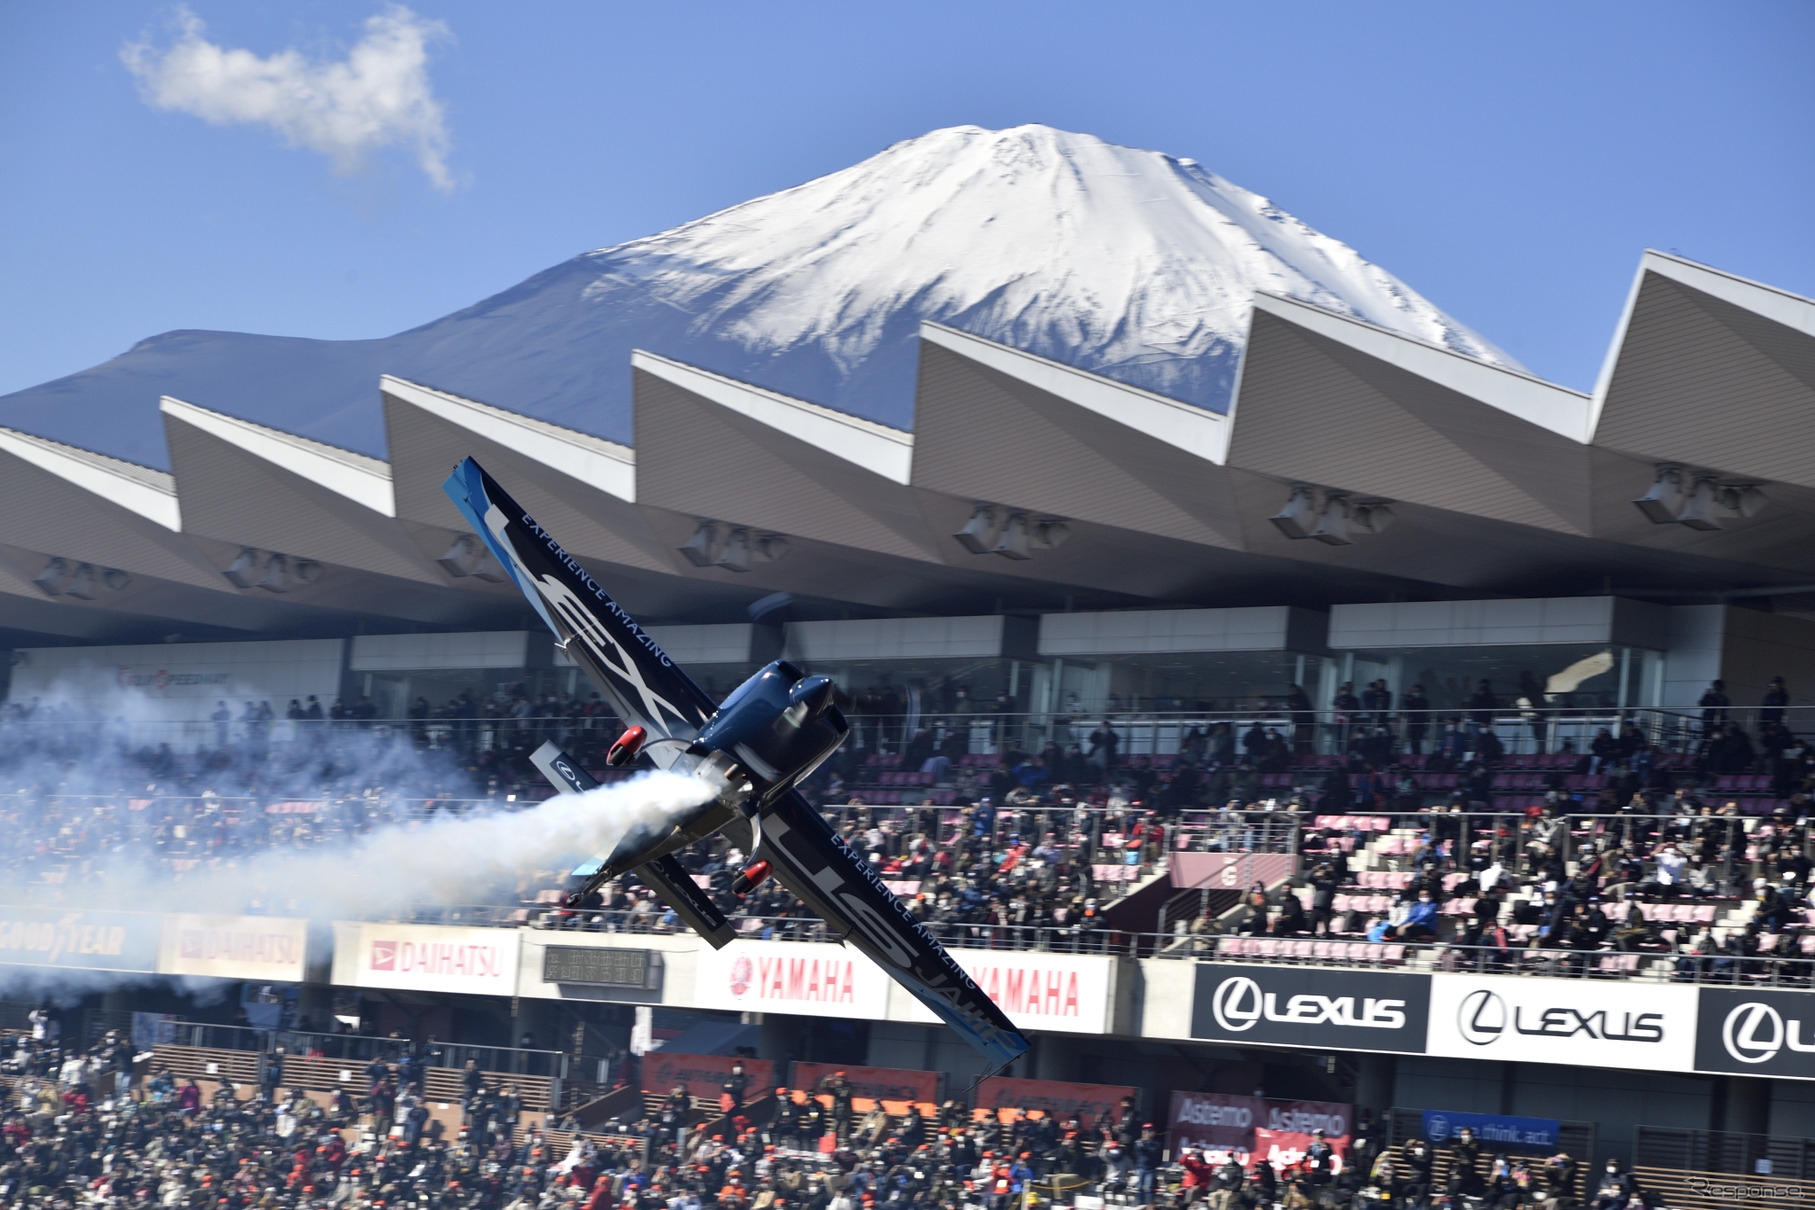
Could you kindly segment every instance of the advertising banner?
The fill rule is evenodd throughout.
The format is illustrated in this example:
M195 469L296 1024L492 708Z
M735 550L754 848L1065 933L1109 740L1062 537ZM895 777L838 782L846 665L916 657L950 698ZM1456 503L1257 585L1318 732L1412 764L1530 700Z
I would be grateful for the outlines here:
M1013 951L953 949L950 953L972 978L1004 1011L1019 1028L1058 1032L1108 1033L1114 999L1116 959L1105 955L1072 955ZM939 1019L904 990L896 999L895 1019L902 1019L902 1004L906 1003L906 1019L936 1024Z
M1309 1133L1270 1130L1256 1127L1254 1142L1249 1154L1249 1160L1246 1166L1252 1168L1256 1163L1267 1162L1280 1174L1302 1161L1313 1138ZM1346 1135L1341 1137L1326 1137L1324 1141L1330 1145L1337 1157L1334 1167L1340 1172L1342 1160L1347 1154L1350 1140Z
M1566 979L1438 974L1431 976L1429 1053L1439 1056L1681 1072L1695 1069L1697 988L1687 986L1663 986Z
M800 1015L881 1020L885 1017L890 979L879 967L854 949L832 944L739 940L717 951L702 945L698 951L694 995L694 1007L733 1011L758 1011Z
M1807 991L1732 990L1700 987L1694 1066L1700 1071L1733 1073L1783 1079L1815 1079L1815 996Z
M1355 1113L1351 1104L1282 1100L1230 1094L1175 1091L1172 1095L1168 1132L1170 1153L1176 1157L1185 1147L1252 1152L1257 1130L1308 1135L1314 1130L1322 1129L1331 1141L1348 1136Z
M641 1088L646 1092L667 1095L677 1086L684 1086L690 1095L715 1099L720 1096L724 1082L731 1074L734 1063L741 1062L748 1080L746 1101L772 1094L777 1085L775 1063L767 1060L711 1055L672 1054L657 1050L641 1057Z
M1425 1048L1432 976L1336 969L1207 963L1196 968L1191 1030L1193 1037L1256 1044L1419 1053Z
M1471 1128L1476 1136L1490 1151L1511 1150L1529 1150L1542 1153L1554 1152L1559 1146L1560 1122L1556 1120L1436 1110L1426 1110L1423 1114L1424 1137L1434 1145L1444 1143L1465 1127Z
M1005 1077L991 1077L982 1081L977 1090L975 1107L1000 1113L1017 1109L1056 1117L1062 1122L1075 1114L1085 1129L1091 1129L1106 1118L1111 1122L1118 1122L1123 1098L1139 1096L1132 1086L1113 1086Z
M0 965L153 973L157 968L161 917L155 914L83 911L44 908L0 907Z
M291 918L179 914L164 916L157 968L159 973L203 976L240 980L300 983L304 979L307 938L307 920Z
M499 996L514 996L517 987L520 930L335 922L334 985Z
M936 1105L940 1104L943 1073L896 1069L840 1066L835 1064L796 1061L792 1066L791 1087L811 1092L819 1087L821 1081L841 1070L853 1089L853 1104L856 1111L868 1113L880 1099L886 1112L898 1116L907 1113L907 1104Z
M1174 888L1178 890L1208 887L1212 889L1244 889L1257 881L1269 886L1294 872L1295 857L1289 854L1178 852L1169 853L1169 863Z

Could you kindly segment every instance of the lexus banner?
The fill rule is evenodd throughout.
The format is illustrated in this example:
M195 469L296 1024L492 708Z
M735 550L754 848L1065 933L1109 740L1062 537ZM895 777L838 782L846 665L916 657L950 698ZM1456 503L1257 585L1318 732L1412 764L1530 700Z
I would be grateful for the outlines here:
M1323 968L1205 963L1197 966L1191 1030L1194 1038L1256 1044L1417 1053L1425 1049L1431 982L1430 975Z
M1695 1069L1696 987L1648 982L1441 974L1432 977L1428 1054L1451 1057L1683 1072Z
M1695 1065L1698 1070L1775 1078L1815 1079L1815 994L1808 991L1736 990L1703 987L1701 991L1695 1045Z

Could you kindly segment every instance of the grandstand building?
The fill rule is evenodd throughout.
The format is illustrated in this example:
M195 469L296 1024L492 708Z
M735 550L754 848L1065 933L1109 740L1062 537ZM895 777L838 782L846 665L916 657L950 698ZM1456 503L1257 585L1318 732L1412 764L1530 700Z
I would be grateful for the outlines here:
M1767 708L1806 732L1815 696L1815 302L1672 256L1645 253L1595 391L1586 395L1280 297L1258 296L1232 408L1219 415L936 324L921 328L914 431L900 431L647 353L634 355L634 449L391 376L378 383L390 458L382 462L168 397L160 402L173 470L167 474L15 431L0 429L0 645L11 647L10 702L72 702L104 714L122 686L166 704L140 740L208 747L217 699L364 701L375 723L503 689L568 698L590 690L464 526L440 485L460 457L475 456L712 692L781 654L889 703L855 713L869 761L846 783L871 805L952 807L951 788L894 758L920 718L962 728L975 772L995 763L1012 717L1023 741L1080 742L1101 717L1122 733L1121 757L1157 769L1201 722L1278 725L1294 747L1261 788L1282 798L1355 750L1345 686L1426 691L1434 740L1450 718L1498 731L1506 754L1496 811L1539 811L1553 775L1593 794L1608 766L1579 771L1599 730L1632 721L1684 752L1711 721L1756 725ZM1311 900L1309 833L1352 858L1337 910L1371 917L1413 884L1419 828L1371 815L1321 820L1288 837L1186 810L1163 843L1099 875L1110 929L1087 941L974 931L949 942L983 984L1013 989L1037 1047L1012 1075L1079 1086L1141 1086L1155 1115L1199 1089L1307 1098L1331 1088L1376 1111L1445 1110L1549 1125L1548 1142L1642 1162L1678 1146L1686 1169L1722 1172L1709 1140L1815 1136L1815 994L1798 962L1815 961L1815 930L1800 931L1773 957L1717 966L1635 948L1526 968L1475 952L1444 965L1424 949L1357 936L1304 938L1184 928L1232 909L1243 885ZM548 892L493 915L332 922L113 917L126 949L96 969L306 985L317 1009L359 997L388 1029L500 1020L543 1050L652 1009L703 1051L748 1043L763 1063L790 1054L912 1073L976 1074L980 1065L861 959L832 997L750 975L763 961L851 962L832 938L764 925L724 952L679 935L558 919ZM1753 828L1723 856L1729 871L1768 862L1787 798L1766 773L1725 771L1706 783ZM1743 895L1675 896L1639 909L1656 925L1744 930L1761 909ZM196 957L237 928L270 966ZM1458 769L1424 771L1422 751L1407 773L1433 795L1457 789ZM1280 1019L1261 1006L1308 996L1329 1010ZM478 956L457 970L404 955L456 952ZM566 1065L534 1094L558 1108ZM1719 680L1729 702L1713 720L1703 695ZM1795 1158L1815 1189L1815 1143Z
M973 696L1008 692L1028 712L1176 702L1242 709L1298 683L1326 705L1339 684L1385 678L1397 692L1421 677L1436 708L1456 707L1482 676L1510 693L1522 672L1543 680L1593 653L1612 652L1613 664L1575 687L1579 701L1624 708L1690 707L1715 677L1745 705L1783 674L1796 704L1815 704L1815 541L1815 489L1800 423L1814 399L1815 303L1667 255L1646 253L1594 394L1584 395L1281 298L1259 297L1233 407L1221 416L933 324L922 329L915 431L906 433L645 353L634 356L636 449L390 377L379 384L391 459L381 462L166 397L161 403L174 473L158 472L14 431L0 433L0 633L14 650L14 694L41 694L78 664L259 682L235 661L274 661L202 644L282 638L339 640L340 671L307 681L318 695L370 696L383 715L504 669L558 672L521 599L483 560L438 486L455 460L473 453L683 659L723 685L780 649L849 678L909 686L962 668ZM48 646L151 645L160 650L51 653Z

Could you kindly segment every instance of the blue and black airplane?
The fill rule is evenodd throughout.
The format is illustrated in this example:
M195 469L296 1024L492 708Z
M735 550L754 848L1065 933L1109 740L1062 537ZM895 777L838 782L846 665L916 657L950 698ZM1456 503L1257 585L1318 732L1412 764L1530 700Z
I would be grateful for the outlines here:
M457 467L443 487L555 636L629 728L607 754L607 764L623 765L645 752L657 766L701 780L711 792L704 804L656 827L633 830L598 860L576 872L586 879L577 896L632 870L715 949L734 940L729 921L673 856L678 850L721 831L751 857L731 886L741 896L772 875L843 940L869 957L1001 1069L1030 1047L1007 1017L795 788L844 742L849 725L833 702L834 684L825 676L809 676L783 659L769 664L716 704L550 535L470 457ZM597 784L571 757L547 743L531 758L561 792L584 792Z

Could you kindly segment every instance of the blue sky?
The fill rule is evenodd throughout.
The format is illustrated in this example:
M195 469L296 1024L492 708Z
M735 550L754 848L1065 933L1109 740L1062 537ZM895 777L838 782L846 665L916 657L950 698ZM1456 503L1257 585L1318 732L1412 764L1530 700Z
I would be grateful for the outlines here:
M210 328L334 338L386 335L448 313L587 248L614 244L850 164L899 139L961 122L997 127L1035 121L1193 158L1360 250L1548 378L1591 387L1642 248L1655 246L1802 293L1815 293L1815 6L1806 2L1095 4L487 4L413 0L413 29L440 22L398 145L368 150L332 122L213 124L150 67L180 36L176 5L123 0L59 5L12 1L0 9L0 394L81 369L165 329ZM190 0L204 42L267 57L292 48L299 64L343 59L384 7L373 0ZM136 78L121 50L147 43Z

